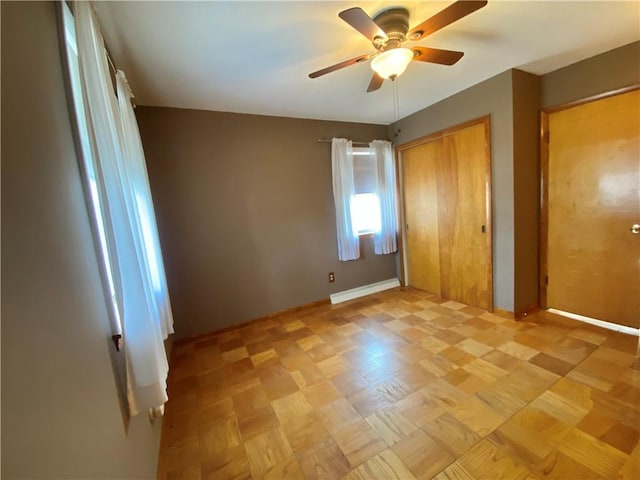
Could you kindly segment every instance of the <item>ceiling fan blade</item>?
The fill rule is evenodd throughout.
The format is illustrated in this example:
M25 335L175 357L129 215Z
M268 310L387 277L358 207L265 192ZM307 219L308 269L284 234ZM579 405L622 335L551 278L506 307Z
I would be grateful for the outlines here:
M367 93L369 93L378 90L382 85L384 81L384 78L383 78L376 73L374 72L369 85L367 89Z
M409 30L406 37L411 40L419 40L468 15L485 6L488 2L485 0L459 0L417 26Z
M461 59L464 54L464 52L445 50L417 46L410 49L414 52L413 60L446 65L452 65Z
M311 73L309 75L310 78L316 78L323 75L330 73L343 68L366 60L370 58L372 54L364 54L357 57L347 60Z
M353 7L339 13L339 17L365 36L372 42L377 38L386 40L387 36L383 30L359 7Z

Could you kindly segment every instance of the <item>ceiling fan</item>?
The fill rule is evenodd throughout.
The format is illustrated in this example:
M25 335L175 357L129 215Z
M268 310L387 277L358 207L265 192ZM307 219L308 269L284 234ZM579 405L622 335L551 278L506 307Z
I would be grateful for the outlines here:
M372 18L359 7L350 8L339 13L339 17L371 41L377 52L364 54L308 74L310 78L316 78L343 68L371 59L371 66L374 72L366 92L371 92L379 89L385 79L393 80L403 73L410 61L414 60L452 66L463 56L463 52L430 48L419 46L407 47L403 45L409 41L417 41L487 5L487 0L458 0L435 15L409 30L409 13L406 8L398 7L390 8L379 13Z

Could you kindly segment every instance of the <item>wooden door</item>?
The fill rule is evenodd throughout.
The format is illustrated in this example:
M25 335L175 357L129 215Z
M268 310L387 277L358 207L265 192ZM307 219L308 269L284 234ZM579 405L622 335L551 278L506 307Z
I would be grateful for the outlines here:
M492 275L489 195L490 183L490 156L488 146L489 124L486 118L442 132L401 149L403 170L403 181L407 276L409 285L467 304L487 309L492 309Z
M640 316L640 235L631 234L631 226L640 222L640 91L636 90L550 113L543 121L548 124L546 171L547 236L546 241L546 306L597 319L638 328Z

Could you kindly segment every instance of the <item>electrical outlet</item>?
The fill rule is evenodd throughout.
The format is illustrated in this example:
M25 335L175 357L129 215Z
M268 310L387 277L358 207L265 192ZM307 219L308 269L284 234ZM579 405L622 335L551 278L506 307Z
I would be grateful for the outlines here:
M335 282L335 276L334 272L329 272L328 276L328 280L330 284L331 283Z

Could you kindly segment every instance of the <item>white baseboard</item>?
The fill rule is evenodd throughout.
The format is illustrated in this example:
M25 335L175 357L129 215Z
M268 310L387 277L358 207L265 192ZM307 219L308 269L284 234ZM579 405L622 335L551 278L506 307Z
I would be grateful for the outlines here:
M549 312L560 315L579 321L597 326L603 328L635 336L640 336L640 329L617 324L580 315L551 308L546 310Z
M343 302L368 295L400 286L400 281L396 278L390 279L363 286L341 292L335 293L330 295L331 304L335 304Z

